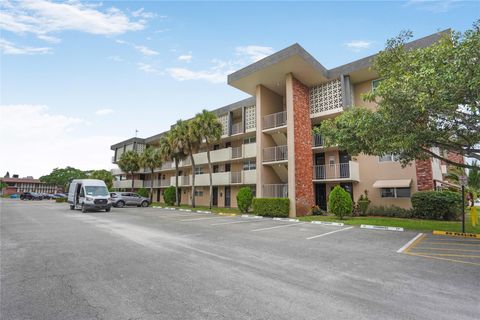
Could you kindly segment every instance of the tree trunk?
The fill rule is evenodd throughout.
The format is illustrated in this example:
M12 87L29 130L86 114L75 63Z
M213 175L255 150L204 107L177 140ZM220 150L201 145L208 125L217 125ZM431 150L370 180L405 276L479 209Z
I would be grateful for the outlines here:
M131 171L132 177L131 192L134 192L134 172L132 172Z
M195 208L195 164L193 155L191 149L190 151L190 155L192 171L192 188L191 186L192 207Z
M154 202L153 201L153 182L154 172L154 168L151 168L151 179L150 194L150 203Z
M209 206L210 210L212 209L213 201L213 187L212 170L212 166L210 158L210 146L207 146L207 156L209 171Z
M175 158L175 172L176 170L175 179L175 183L176 201L176 205L179 206L180 206L180 201L178 193L178 178L179 174L178 165L178 160L179 159Z

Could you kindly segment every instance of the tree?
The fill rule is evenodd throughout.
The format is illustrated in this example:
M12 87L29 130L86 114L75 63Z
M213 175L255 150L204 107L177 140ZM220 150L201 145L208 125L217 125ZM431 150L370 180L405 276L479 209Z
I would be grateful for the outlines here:
M329 211L333 213L341 219L345 216L351 214L353 210L353 202L351 198L350 194L338 185L330 192L328 201Z
M374 111L363 108L354 107L334 119L323 122L319 130L327 145L339 144L351 154L364 153L370 155L396 154L404 165L415 159L437 158L449 164L472 169L471 164L456 162L444 156L445 152L434 152L435 148L480 160L480 19L464 34L453 32L451 36L446 35L433 45L423 48L411 49L405 43L411 36L411 32L403 32L396 38L389 40L385 49L374 58L373 67L381 80L375 90L363 96L364 100L378 103L378 108Z
M198 123L194 120L184 121L178 120L176 126L176 133L178 141L180 145L184 146L184 150L186 154L190 157L191 163L192 178L191 187L192 207L195 208L195 166L194 153L196 153L201 143L201 139L199 135L200 131Z
M219 140L220 140L222 132L222 125L219 121L215 113L204 110L202 112L197 114L194 120L197 126L199 135L201 140L205 140L205 142L207 149L207 157L209 172L209 206L211 210L213 201L213 191L212 166L210 158L210 150L213 144Z
M40 181L50 185L54 185L63 187L66 190L70 182L75 179L84 179L88 177L84 171L71 167L67 166L66 168L56 168L48 175L40 177Z
M162 157L158 149L154 148L150 146L149 148L148 146L140 157L140 161L143 167L146 168L150 169L150 178L151 182L150 187L150 202L154 201L153 200L153 182L154 172L155 168L161 167L162 163Z
M164 160L169 160L174 162L175 166L175 201L177 206L180 206L180 201L178 184L179 168L179 162L186 157L183 145L178 138L178 134L176 129L174 126L169 132L160 139L159 148L161 154Z
M110 171L103 169L101 170L95 170L90 173L89 178L95 179L102 180L104 181L108 189L111 190L113 186L113 176Z
M3 188L4 189L8 186L5 182L1 181L0 184L0 192L3 192Z
M10 176L9 171L7 171L4 177L5 178L10 178Z
M253 199L253 195L252 191L250 187L244 187L239 190L239 191L237 195L237 205L239 210L244 213L247 213L252 204Z
M133 192L134 190L134 179L135 181L134 173L138 171L140 168L140 157L138 153L134 151L130 150L125 152L121 155L120 161L119 159L118 164L118 165L121 170L126 173L130 173L132 177L131 191Z

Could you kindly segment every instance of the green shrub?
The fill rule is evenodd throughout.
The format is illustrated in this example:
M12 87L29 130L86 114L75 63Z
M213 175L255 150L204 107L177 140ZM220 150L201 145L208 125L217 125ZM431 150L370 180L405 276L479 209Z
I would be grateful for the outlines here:
M414 212L414 217L422 219L445 220L454 220L458 219L462 211L461 204L461 197L460 193L449 191L423 191L421 192L417 192L413 194L411 200Z
M329 211L334 214L342 220L344 216L352 214L353 209L353 202L351 198L350 194L341 187L337 185L330 193L328 202L329 206Z
M368 215L375 216L391 217L400 218L412 218L413 216L413 210L405 209L393 205L391 206L386 206L388 207L380 206L373 206L368 209Z
M357 203L358 205L358 210L360 215L362 216L366 216L368 208L371 202L369 198L368 197L368 191L366 190L365 189L364 194L361 195Z
M254 214L263 216L272 217L288 217L290 203L288 198L254 198L253 201L253 210Z
M318 205L315 205L311 207L310 212L311 215L321 216L322 215L326 215L326 212L319 207Z
M175 204L176 198L176 190L174 186L169 186L171 187L166 188L163 194L164 201L166 205L171 206Z
M237 205L240 212L247 213L249 210L252 204L253 199L253 195L252 191L250 187L244 187L239 190L239 191L236 198L237 200Z
M140 188L137 192L140 196L145 197L149 197L149 191L145 188Z
M65 198L56 198L55 201L57 203L63 203L67 201L67 199Z

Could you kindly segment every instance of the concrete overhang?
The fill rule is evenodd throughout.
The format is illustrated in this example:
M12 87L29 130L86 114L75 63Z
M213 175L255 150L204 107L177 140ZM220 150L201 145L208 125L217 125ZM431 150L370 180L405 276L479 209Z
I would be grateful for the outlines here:
M261 84L266 87L275 92L283 95L285 91L285 84L281 82L285 77L286 74L291 73L299 80L307 86L312 86L327 80L328 71L316 59L307 52L298 44L295 44L286 48L233 73L228 76L228 84L251 95L255 96L257 84Z

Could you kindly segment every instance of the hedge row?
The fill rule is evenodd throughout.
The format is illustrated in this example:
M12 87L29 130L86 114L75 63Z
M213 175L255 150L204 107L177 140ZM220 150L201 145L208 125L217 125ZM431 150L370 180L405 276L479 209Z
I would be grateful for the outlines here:
M456 192L448 191L424 191L413 194L411 199L413 210L413 215L417 218L423 219L444 220L455 220L459 218L462 212L461 201L461 194Z
M288 217L289 213L290 202L288 198L254 198L253 201L253 213L257 215L265 216L270 217Z

